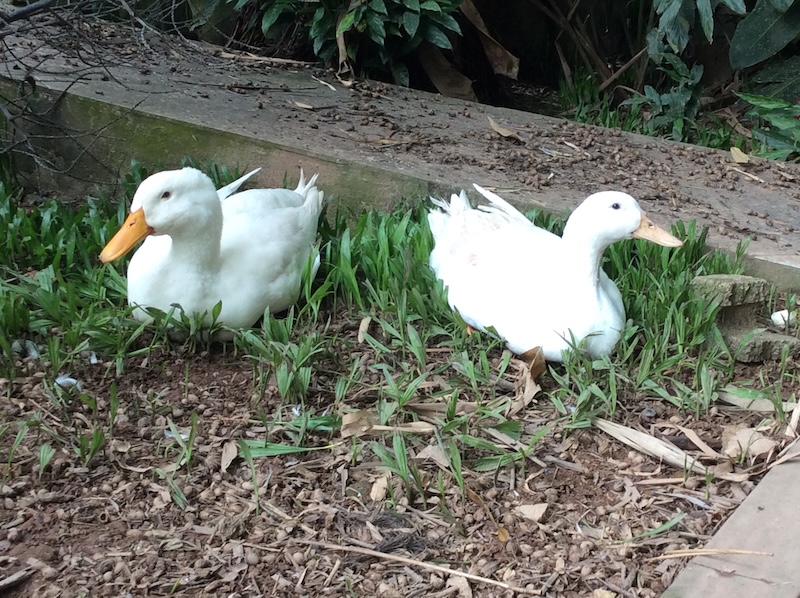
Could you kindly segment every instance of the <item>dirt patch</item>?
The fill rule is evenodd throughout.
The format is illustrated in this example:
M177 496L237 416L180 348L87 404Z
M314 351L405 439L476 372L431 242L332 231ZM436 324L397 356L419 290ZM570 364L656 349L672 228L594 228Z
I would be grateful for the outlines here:
M281 404L275 386L257 387L251 366L228 348L207 353L163 352L129 360L124 375L115 379L112 363L80 364L71 372L97 407L73 397L59 414L41 362L31 360L19 366L28 374L2 383L3 421L28 421L31 429L16 450L8 433L2 437L5 481L0 529L0 571L6 576L30 567L31 577L5 594L11 596L46 596L90 594L94 596L232 594L413 596L457 593L465 583L484 596L510 596L508 587L525 588L535 595L586 596L595 589L607 589L625 596L658 596L667 587L686 559L649 560L673 549L701 546L752 488L759 475L740 483L689 477L625 447L599 432L553 429L537 446L532 460L484 474L470 468L470 449L464 450L464 483L479 499L465 497L453 479L427 460L416 463L428 489L423 496L411 493L396 476L388 476L371 453L328 433L309 433L304 442L327 448L319 452L254 459L253 471L242 458L222 469L226 442L253 437L291 445L289 428L271 422L292 420L294 406ZM716 408L700 421L663 403L643 398L628 404L627 423L692 451L693 445L674 424L687 425L712 447L720 447L721 426L762 419ZM119 406L104 449L86 466L71 452L60 450L40 476L37 451L49 434L77 438L92 420L109 421L111 382L116 384ZM309 413L328 414L335 394L334 377L316 376L305 407ZM546 399L519 414L523 442L556 416ZM189 435L194 412L197 422L192 457L172 474L179 451L167 420ZM496 581L497 587L398 561L393 556L450 568ZM737 377L772 379L774 366L741 369ZM348 408L373 405L376 397L364 392L345 400ZM389 560L339 551L337 547L366 548L390 555ZM429 443L425 438L406 437L409 455L419 455ZM449 353L436 350L436 364L449 361ZM652 532L679 515L681 524ZM499 538L498 526L508 531L508 541Z

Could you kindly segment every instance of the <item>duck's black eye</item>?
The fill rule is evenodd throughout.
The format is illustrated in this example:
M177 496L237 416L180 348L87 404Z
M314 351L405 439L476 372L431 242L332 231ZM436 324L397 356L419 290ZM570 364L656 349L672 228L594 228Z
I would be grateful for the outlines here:
M171 192L169 191L164 191L161 196L162 201L163 200L167 200L170 199L171 196Z
M611 207L615 210L619 210L621 206L620 205L619 203L613 203Z

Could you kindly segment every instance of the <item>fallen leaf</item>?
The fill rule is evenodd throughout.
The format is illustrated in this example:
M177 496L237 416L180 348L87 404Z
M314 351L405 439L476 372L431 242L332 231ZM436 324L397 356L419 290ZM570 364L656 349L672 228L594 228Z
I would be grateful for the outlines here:
M499 74L515 80L517 79L519 71L519 58L512 54L490 35L482 18L478 10L475 6L472 0L464 0L460 6L461 11L478 31L480 40L486 56L490 63L495 74Z
M315 110L315 108L311 105L297 101L294 101L294 104L298 107L304 109L311 110Z
M617 598L617 593L611 591L606 589L595 589L592 594L592 598Z
M365 336L367 333L372 319L369 315L361 319L361 321L359 325L357 339L358 343L363 343L365 340Z
M417 48L416 53L425 72L438 91L446 96L464 100L477 102L477 97L472 87L472 81L461 73L452 65L439 48L429 42L424 41Z
M223 445L220 466L220 470L222 473L226 472L229 467L238 454L238 443L233 440L229 440Z
M368 432L373 427L373 417L370 411L366 409L348 413L342 415L341 434L344 439L352 436L359 437Z
M541 347L536 347L531 349L520 355L520 358L529 365L530 375L533 380L537 379L546 369L546 365L544 355Z
M537 503L539 504L527 505L520 505L514 508L513 512L524 518L536 522L542 521L549 506L548 503Z
M515 139L521 142L523 142L522 138L516 132L497 123L491 116L487 115L488 122L493 130L499 134L504 137L510 137Z
M469 582L466 578L456 575L450 575L445 587L449 588L453 588L457 590L457 595L460 598L472 598L473 594ZM452 594L452 592L448 592L448 594Z
M736 459L741 457L750 458L756 458L767 454L772 451L777 447L778 443L774 440L765 436L760 432L754 428L738 426L724 426L722 435L723 449L724 454Z
M509 539L509 534L508 530L504 527L500 526L498 526L497 531L498 539L499 541L504 543L508 541Z
M736 147L731 147L730 152L733 160L738 164L745 164L750 161L750 157L744 152L740 149Z
M425 461L429 459L447 471L450 465L450 461L448 457L444 452L440 445L436 444L437 445L428 445L416 454L413 459L417 461Z
M127 453L131 447L131 443L127 441L121 440L114 438L111 442L111 447L112 451L122 453Z
M387 494L388 484L388 474L380 477L374 482L370 491L370 497L372 501L377 502L382 502L385 498Z

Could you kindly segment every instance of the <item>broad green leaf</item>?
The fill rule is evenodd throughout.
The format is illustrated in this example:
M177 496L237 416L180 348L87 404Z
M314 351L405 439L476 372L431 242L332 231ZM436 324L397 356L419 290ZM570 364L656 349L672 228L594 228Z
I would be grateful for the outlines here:
M791 7L795 0L770 0L770 2L774 8L780 12L785 12Z
M403 0L403 5L405 6L412 11L419 13L420 9L420 5L419 0Z
M713 15L713 10L711 4L711 0L697 0L697 8L700 18L700 23L707 40L710 44L713 39L714 24Z
M770 0L758 0L752 12L739 23L732 39L729 55L731 66L738 69L748 67L759 63L772 57L800 35L800 2L794 4L785 12L780 12L771 4Z
M426 40L443 49L452 49L452 46L446 34L441 31L437 26L428 24L423 29L423 36Z
M414 37L419 27L420 21L420 15L418 12L408 11L403 14L403 27L410 37Z
M442 13L441 7L437 1L433 0L427 0L420 5L420 9L425 11Z
M369 8L378 13L388 16L388 11L385 4L384 0L370 0L369 4Z
M337 37L347 31L353 26L355 18L355 12L348 12L342 19L339 23L337 27L336 32Z
M787 59L772 63L761 70L751 80L759 85L759 93L763 96L770 96L782 99L793 103L800 95L800 56L792 56Z
M721 3L737 14L745 14L746 10L746 6L743 0L722 0Z
M261 28L264 35L267 35L271 28L286 9L293 13L289 4L285 2L276 2L265 11L262 17Z

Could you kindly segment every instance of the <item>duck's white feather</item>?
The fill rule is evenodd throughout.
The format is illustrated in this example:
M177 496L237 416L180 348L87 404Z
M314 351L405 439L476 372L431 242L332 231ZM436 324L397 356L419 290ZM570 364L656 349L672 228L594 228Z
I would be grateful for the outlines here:
M301 275L315 245L318 219L324 194L315 186L316 175L306 182L301 171L301 181L296 190L280 189L256 189L235 193L239 185L253 173L216 192L208 176L196 170L186 169L159 173L142 183L135 196L132 210L142 207L148 224L156 230L147 238L131 259L127 272L129 304L168 311L176 303L188 314L210 314L217 303L223 301L218 322L232 328L248 327L254 324L267 308L274 312L285 310L297 301L301 286ZM136 309L134 315L143 322L151 319L143 309ZM172 193L170 200L158 199L165 191Z
M643 214L636 201L628 195L616 192L597 193L572 213L563 238L535 226L520 212L496 194L474 185L490 203L473 210L465 193L452 196L450 202L434 200L436 208L429 212L428 219L435 242L429 265L446 286L450 304L471 327L482 330L492 327L505 339L508 347L517 354L540 346L547 360L560 361L573 340L584 341L584 348L595 357L611 353L625 325L625 312L619 290L599 266L603 251L612 242L630 237L643 220Z

